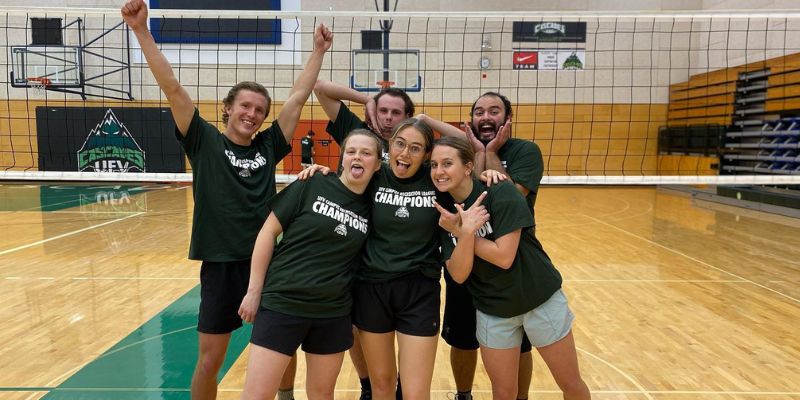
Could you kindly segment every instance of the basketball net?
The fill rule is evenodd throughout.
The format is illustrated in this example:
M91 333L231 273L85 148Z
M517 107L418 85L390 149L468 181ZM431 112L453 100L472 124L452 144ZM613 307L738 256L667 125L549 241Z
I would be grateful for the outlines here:
M387 89L393 86L394 86L395 82L391 81L382 81L384 80L376 82L379 87L383 90Z
M52 82L49 78L41 77L30 77L26 79L28 80L29 86L38 92L44 92L47 87L50 86Z

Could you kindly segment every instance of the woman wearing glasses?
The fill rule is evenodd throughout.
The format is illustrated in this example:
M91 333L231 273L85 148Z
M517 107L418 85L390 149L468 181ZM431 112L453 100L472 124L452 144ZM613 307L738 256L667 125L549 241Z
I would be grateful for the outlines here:
M439 216L434 204L436 195L428 164L433 141L433 133L430 127L417 119L409 118L396 126L389 142L389 161L383 165L370 188L373 226L357 266L357 279L354 289L353 321L357 328L368 367L374 400L394 399L397 370L402 378L402 391L404 400L429 399L440 321L440 283L439 242L435 227ZM395 337L399 346L397 354L394 347Z

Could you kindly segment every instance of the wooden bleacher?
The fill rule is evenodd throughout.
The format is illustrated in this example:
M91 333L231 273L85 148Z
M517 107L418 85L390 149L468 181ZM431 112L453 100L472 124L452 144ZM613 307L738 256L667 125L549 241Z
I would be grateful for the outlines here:
M800 111L800 53L770 59L691 76L688 81L671 85L667 122L667 126L684 126L710 124L732 125L735 107L735 95L741 74L753 72L764 71L767 77L767 85L764 112L770 114Z
M661 129L659 139L661 158L675 157L702 160L713 168L718 168L721 174L800 174L800 147L797 143L800 138L795 117L800 116L800 53L694 75L686 82L670 85L667 126Z

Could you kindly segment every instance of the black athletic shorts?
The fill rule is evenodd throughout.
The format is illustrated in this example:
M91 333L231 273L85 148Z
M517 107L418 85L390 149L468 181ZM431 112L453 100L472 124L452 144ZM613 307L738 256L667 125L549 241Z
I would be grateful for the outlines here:
M440 317L440 299L441 285L438 281L416 272L389 281L379 282L357 281L353 293L353 321L358 329L374 333L386 333L395 331L414 336L435 336L439 333Z
M463 350L475 350L479 348L479 344L476 335L476 310L473 305L472 301L472 297L466 286L456 283L445 269L444 274L446 285L446 289L444 313L442 328L442 338L451 346ZM532 348L531 344L526 334L523 334L522 344L520 349L522 353L530 352Z
M346 351L353 346L352 324L350 316L330 318L309 318L289 315L259 307L253 326L250 342L256 345L290 356L294 354L301 345L304 352L312 354L334 354Z
M232 332L242 326L242 321L237 312L246 293L249 281L250 269L250 260L227 262L215 262L203 261L201 268L201 297L197 330L202 333L215 334L223 334Z

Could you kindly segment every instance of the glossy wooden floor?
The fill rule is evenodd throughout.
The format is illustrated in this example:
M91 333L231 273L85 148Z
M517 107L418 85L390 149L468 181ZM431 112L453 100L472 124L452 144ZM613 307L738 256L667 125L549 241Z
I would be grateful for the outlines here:
M650 188L545 188L541 191L537 205L538 232L542 242L565 278L565 289L577 318L575 332L583 375L596 399L800 399L800 220L693 201L686 196ZM177 344L161 340L182 332L181 346L194 349L193 315L169 328L170 311L197 290L198 263L186 260L191 214L191 189L185 186L71 188L6 184L0 185L0 399L77 398L100 389L65 384L81 379L108 382L111 376L142 374L141 384L120 388L110 398L188 398L186 375L191 373L192 355L174 353ZM445 400L454 389L445 344L440 343L431 397ZM238 398L245 376L246 350L235 360L220 384L220 398ZM561 398L542 361L536 356L531 399ZM357 399L358 380L347 359L337 387L337 398ZM145 343L135 363L119 362L119 366L90 369L110 353L119 354L137 344ZM476 399L490 399L489 381L480 366L473 393ZM297 387L302 388L304 380L301 361ZM124 365L143 365L140 370L122 370ZM186 362L177 367L171 364L176 357ZM296 390L297 399L306 398L303 390ZM196 302L181 309L196 310Z

